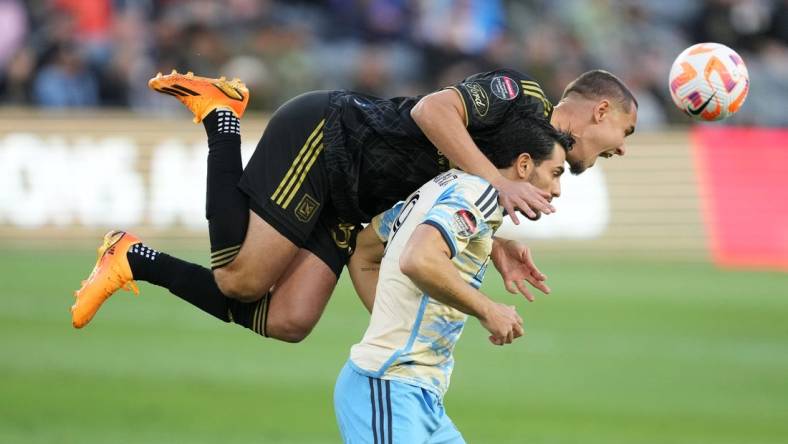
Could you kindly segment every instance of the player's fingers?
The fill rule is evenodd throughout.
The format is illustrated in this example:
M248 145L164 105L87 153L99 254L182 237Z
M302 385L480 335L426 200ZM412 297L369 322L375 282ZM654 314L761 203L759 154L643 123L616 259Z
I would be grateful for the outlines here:
M515 325L514 332L514 338L518 338L524 335L524 330L522 326L520 325Z
M529 271L531 275L535 278L539 280L546 280L547 276L539 270L534 261L530 251L526 249L524 256L522 259L525 263L526 267Z
M538 212L535 210L540 207L536 205L536 209L532 208L532 206L525 200L518 197L518 198L513 199L515 207L525 214L529 218L533 219L539 216Z
M492 335L491 334L488 338L490 342L494 345L499 346L503 345L501 340L497 337Z
M533 188L537 193L539 195L544 199L546 200L547 199L551 196L550 192L543 190L539 188L533 187Z
M502 201L502 203L507 213L515 225L519 225L520 222L515 211L515 207L512 204L508 199Z
M534 301L534 297L526 286L523 281L517 280L515 281L514 281L518 290L529 302L533 302Z
M542 280L538 280L535 278L530 276L526 276L526 280L534 287L538 289L543 293L548 295L551 291L551 289Z
M536 191L534 198L532 202L530 202L535 209L540 211L544 214L550 214L555 212L555 208L552 206L548 200L550 197L550 193L546 191L533 187L531 188Z
M512 294L516 294L517 292L517 290L514 284L515 281L507 281L505 280L504 282L506 290L510 293Z
M548 202L541 210L544 214L552 214L556 212L556 210L554 206Z

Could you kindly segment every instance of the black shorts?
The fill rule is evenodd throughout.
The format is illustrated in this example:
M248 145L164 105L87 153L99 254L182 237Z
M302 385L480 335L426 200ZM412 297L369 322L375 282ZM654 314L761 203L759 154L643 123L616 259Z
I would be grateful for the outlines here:
M323 151L323 131L330 93L326 91L314 91L295 97L278 108L272 116L239 182L239 187L250 197L249 208L297 246L311 251L324 262L339 276L351 253L357 232L361 227L355 224L340 220L330 201L330 192Z

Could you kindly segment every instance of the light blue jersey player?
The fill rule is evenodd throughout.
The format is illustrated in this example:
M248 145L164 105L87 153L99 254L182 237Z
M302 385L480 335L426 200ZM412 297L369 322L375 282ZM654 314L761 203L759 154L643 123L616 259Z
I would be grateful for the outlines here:
M507 344L523 334L522 321L513 307L494 302L479 291L489 260L493 235L504 217L494 187L483 179L455 169L438 176L413 193L405 202L376 217L360 236L374 235L387 245L381 261L370 323L362 341L352 347L349 360L340 373L335 389L335 409L343 440L347 443L464 443L460 433L445 413L442 400L448 388L454 364L453 351L469 315L477 317L490 334L490 341L497 345ZM556 197L560 194L560 177L564 170L565 148L571 148L571 141L540 120L533 119L523 122L526 146L486 154L505 177L530 183Z

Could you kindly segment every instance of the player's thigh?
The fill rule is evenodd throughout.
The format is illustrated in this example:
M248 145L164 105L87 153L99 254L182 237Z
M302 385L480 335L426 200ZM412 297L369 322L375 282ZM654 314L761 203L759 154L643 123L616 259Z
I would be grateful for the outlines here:
M347 444L370 444L379 442L378 436L373 434L372 421L372 413L370 393L371 379L352 370L349 364L345 364L337 379L334 390L334 409L343 442Z
M439 428L440 422L439 412L436 408L436 396L428 391L419 387L397 381L387 381L381 380L381 392L375 396L380 397L384 402L377 403L390 420L391 428L383 430L391 443L395 444L414 443L427 443L433 435ZM384 420L383 425L387 425Z
M284 271L280 279L275 286L269 304L266 332L268 336L290 342L297 342L305 338L311 331L319 320L337 283L337 276L326 263L309 250L301 249L296 254L293 260Z
M252 300L261 296L275 284L300 249L291 240L284 236L274 227L250 210L249 222L246 237L238 254L234 260L226 266L213 270L218 285L225 295L242 300Z
M353 247L356 229L352 225L340 223L330 207L325 210L308 240L285 270L281 278L276 284L269 308L267 330L268 334L279 339L296 342L307 336L319 320L336 285L337 281L349 259L349 255Z
M272 117L257 147L245 169L238 186L249 196L250 217L248 230L240 254L216 276L218 281L226 284L230 280L242 281L235 284L246 290L267 290L278 280L286 267L310 236L329 198L329 187L322 150L323 124L328 102L328 94L324 92L313 92L296 97L278 109Z
M427 442L429 444L465 444L465 441L462 435L448 416L444 413L439 419L438 429L432 434Z
M300 248L309 237L324 206L328 203L330 194L323 149L323 136L329 96L327 92L311 92L299 96L282 105L271 118L256 148L244 170L238 186L249 196L249 207L257 214Z
M334 397L337 420L345 443L385 443L400 444L426 443L437 428L438 421L425 402L421 388L396 381L384 380L363 375L352 369L347 363L339 375L335 389Z

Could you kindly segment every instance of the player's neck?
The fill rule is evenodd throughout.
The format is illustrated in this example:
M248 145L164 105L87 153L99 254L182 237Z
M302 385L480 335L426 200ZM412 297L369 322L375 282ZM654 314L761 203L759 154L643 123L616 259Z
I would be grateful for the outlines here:
M579 117L581 115L579 107L583 105L575 100L566 99L562 99L554 108L550 121L551 125L560 131L564 132L568 132L577 138L584 129L577 124L581 121Z
M555 107L551 116L550 122L552 126L561 131L569 131L571 130L570 126L571 118L570 119L571 111L571 104L565 100L561 100Z
M498 170L502 176L510 180L515 181L521 181L522 179L517 172L516 166L514 165L507 168L499 168Z

